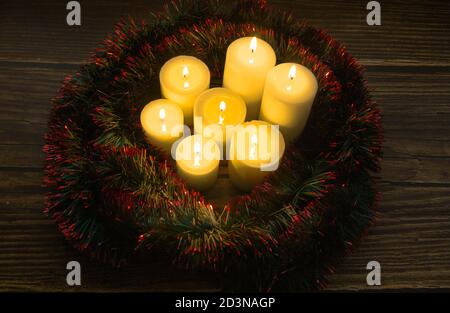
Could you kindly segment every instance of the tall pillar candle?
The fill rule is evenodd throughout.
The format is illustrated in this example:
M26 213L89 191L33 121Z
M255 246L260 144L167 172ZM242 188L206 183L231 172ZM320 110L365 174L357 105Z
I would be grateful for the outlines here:
M178 56L166 62L161 69L160 76L161 93L163 97L168 99L178 104L183 111L185 124L189 125L193 125L193 105L197 96L210 87L210 72L205 63L195 57L189 56Z
M223 81L223 87L227 88L240 95L246 103L247 107L247 120L254 120L258 119L260 107L266 76L269 70L275 66L276 62L276 56L274 51L268 43L255 37L243 37L232 42L227 50Z
M308 119L318 88L317 80L313 73L307 68L301 65L292 63L285 63L276 66L268 73L261 105L260 119L279 126L287 143L300 135L304 128Z

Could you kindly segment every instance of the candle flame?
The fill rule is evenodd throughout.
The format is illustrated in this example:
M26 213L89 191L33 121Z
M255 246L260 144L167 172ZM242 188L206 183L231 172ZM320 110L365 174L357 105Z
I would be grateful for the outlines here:
M223 124L224 120L223 112L224 112L226 108L226 104L225 101L221 101L219 105L220 112L219 117L219 124Z
M201 152L201 147L199 142L195 142L194 145L194 151L197 155L198 154Z
M167 131L167 127L165 123L166 113L165 109L163 108L161 108L159 112L159 117L161 121L162 125L161 123L161 130L162 132L166 132Z
M251 160L255 160L256 159L256 155L258 140L258 138L256 134L253 134L251 137L250 157Z
M288 75L291 80L294 80L296 76L297 69L295 65L292 65L289 71L289 74Z
M255 145L258 143L258 138L256 134L253 134L251 137L251 142L254 146Z
M189 70L187 66L184 66L183 69L183 73L182 71L183 77L183 78L187 78L189 74ZM188 81L184 81L183 86L185 88L189 88L190 86L189 82Z
M255 37L254 36L251 40L250 45L250 49L253 54L256 50L257 46L257 38Z
M166 118L166 112L164 108L161 108L159 112L159 117L162 121L163 120Z
M189 70L187 66L185 66L184 65L183 70L182 74L183 72L183 77L186 78L189 74Z
M195 152L194 159L194 166L196 167L200 166L200 157L201 147L199 142L195 142L194 145L194 154Z

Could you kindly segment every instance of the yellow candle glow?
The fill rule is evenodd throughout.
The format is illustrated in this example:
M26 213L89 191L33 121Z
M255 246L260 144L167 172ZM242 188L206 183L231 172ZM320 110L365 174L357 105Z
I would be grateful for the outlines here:
M177 146L176 151L176 164L177 172L186 182L189 186L197 190L201 191L209 189L214 184L217 179L220 159L220 150L217 144L212 140L208 140L199 135L195 135L184 138Z
M157 147L169 153L170 153L172 144L182 136L183 118L183 112L177 104L165 99L160 99L151 102L145 106L141 112L140 119L143 130L147 141Z
M253 120L258 118L260 109L260 105L264 87L266 76L269 70L275 66L276 62L276 56L274 51L268 43L255 37L245 37L236 40L230 44L227 50L223 82L223 87L227 88L240 95L246 103L247 107L247 120Z
M200 94L205 90L209 88L210 80L210 73L208 67L200 60L191 56L178 56L166 62L161 69L160 74L160 83L162 96L178 104L183 111L185 124L192 125L192 117L193 105L196 98Z
M285 63L276 66L268 73L267 77L261 106L260 119L268 122L272 124L279 125L286 141L288 142L300 135L304 128L308 119L318 88L317 80L313 73L307 68L301 65L292 63Z
M226 145L231 139L231 131L229 130L227 135L227 127L242 124L245 120L246 112L246 107L245 103L241 97L233 92L225 88L212 88L202 93L197 99L194 106L194 125L195 133L200 134L209 139L213 139L225 152Z
M233 135L231 143L230 160L228 163L228 174L233 184L240 189L248 192L255 186L262 183L267 175L278 168L279 162L284 152L285 144L282 134L274 127L268 123L261 121L251 121L238 126L236 131Z

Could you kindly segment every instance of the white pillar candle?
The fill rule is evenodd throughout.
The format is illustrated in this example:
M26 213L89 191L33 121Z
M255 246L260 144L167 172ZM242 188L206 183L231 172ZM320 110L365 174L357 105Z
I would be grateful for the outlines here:
M193 107L194 102L198 95L210 87L210 72L205 63L195 57L189 56L178 56L166 62L161 69L160 74L161 93L163 97L168 99L178 104L183 111L185 124L192 125Z
M177 172L182 179L191 187L197 190L202 191L206 190L213 186L217 179L220 159L220 150L217 144L212 140L207 140L198 134L184 138L177 146L176 151L176 164Z
M255 37L243 37L232 42L227 50L223 81L223 87L227 88L240 95L246 103L247 107L247 120L253 120L258 119L260 109L261 99L263 92L266 76L269 70L275 66L276 62L276 56L274 51L268 43Z
M261 107L260 115L260 119L268 122L272 124L279 125L287 143L300 135L304 128L308 119L318 88L317 80L313 73L307 68L301 65L292 63L284 63L277 66L270 70L267 76Z
M222 147L223 151L226 151L226 147L231 138L231 132L230 127L243 123L245 121L246 113L246 105L244 101L240 96L225 88L212 88L202 93L197 99L194 106L194 125L195 133L199 134L203 134L204 137L215 140L219 147Z
M173 143L183 135L183 112L178 105L166 99L161 99L150 102L146 105L141 112L140 119L146 140L150 143L170 154Z
M233 184L238 188L244 191L249 191L255 186L262 183L267 175L278 168L279 162L284 153L285 143L282 135L278 129L267 123L262 121L251 121L238 126L234 133L231 141L230 160L228 163L228 174Z

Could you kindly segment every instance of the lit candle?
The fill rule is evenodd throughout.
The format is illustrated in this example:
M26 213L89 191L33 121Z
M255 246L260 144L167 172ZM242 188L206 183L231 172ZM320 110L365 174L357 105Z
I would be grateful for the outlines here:
M172 144L182 136L183 132L182 128L183 126L183 112L177 104L165 99L160 99L151 102L146 105L141 112L140 119L143 130L147 141L157 147L169 153L171 152Z
M200 191L206 190L213 186L213 185L217 179L220 159L220 150L217 144L212 140L208 140L199 135L195 135L184 138L177 146L176 151L176 164L177 172L182 179L191 187Z
M262 121L251 121L238 126L234 133L231 141L230 160L228 163L228 174L233 184L240 189L248 192L255 186L262 183L267 175L278 168L279 162L284 152L285 144L283 137L276 127Z
M209 139L213 139L222 149L222 151L226 151L226 145L231 139L232 130L230 126L238 125L245 121L246 111L246 106L244 101L240 96L225 88L212 88L202 93L197 99L194 106L194 128L196 134L203 134L203 136Z
M286 141L288 142L300 135L304 128L308 119L318 88L317 80L313 73L307 68L301 65L292 63L285 63L276 66L268 73L261 106L260 119L268 122L272 124L279 125Z
M183 111L185 124L192 125L192 114L194 101L200 93L209 88L210 80L210 73L208 67L200 60L191 56L178 56L166 62L161 69L160 74L160 83L162 96L178 104Z
M218 124L223 125L224 123L224 112L226 109L226 103L225 101L221 101L219 105L219 119Z
M223 86L233 91L241 96L247 104L247 120L253 120L258 118L260 109L260 105L264 87L266 76L269 70L275 66L276 62L276 56L274 51L268 43L255 37L245 37L236 40L230 44L227 50L226 58L223 81Z

